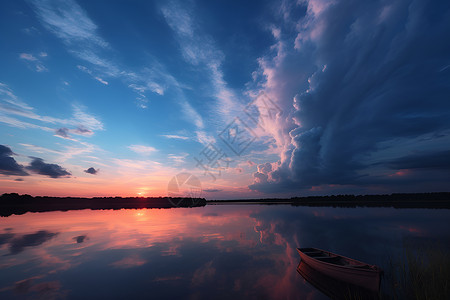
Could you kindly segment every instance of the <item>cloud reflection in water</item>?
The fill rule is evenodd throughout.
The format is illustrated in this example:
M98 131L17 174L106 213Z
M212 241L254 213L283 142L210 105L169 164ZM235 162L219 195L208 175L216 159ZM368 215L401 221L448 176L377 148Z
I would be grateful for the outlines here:
M114 297L143 298L152 296L159 298L246 298L298 298L321 299L325 297L295 272L300 259L294 248L301 246L311 246L322 248L354 258L383 266L389 256L399 254L404 238L434 238L448 243L450 236L450 230L440 225L449 217L449 210L402 210L386 208L345 208L273 206L241 206L210 206L198 208L125 210L51 212L8 217L0 219L0 297L4 299L13 298L17 285L31 285L24 280L38 276L32 285L50 282L48 286L67 291L68 298L97 298ZM25 289L25 293L34 293L37 287ZM37 231L30 233L28 229L34 227Z

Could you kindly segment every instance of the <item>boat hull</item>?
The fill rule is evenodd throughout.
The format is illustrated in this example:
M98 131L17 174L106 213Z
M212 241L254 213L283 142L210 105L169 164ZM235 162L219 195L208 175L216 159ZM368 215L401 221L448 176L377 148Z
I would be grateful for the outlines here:
M364 269L359 267L366 266L370 266L363 263L319 249L315 249L326 253L340 257L355 263L352 265L338 265L321 261L304 253L299 247L298 251L302 260L311 267L327 275L349 283L363 287L372 291L378 291L380 287L381 270L377 268L375 269Z

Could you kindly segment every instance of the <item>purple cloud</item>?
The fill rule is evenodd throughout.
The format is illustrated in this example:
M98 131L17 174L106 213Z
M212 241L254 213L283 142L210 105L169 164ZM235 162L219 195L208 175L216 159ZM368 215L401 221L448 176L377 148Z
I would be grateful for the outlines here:
M84 170L84 172L89 174L96 175L99 171L99 169L96 169L92 167L91 167L86 170Z
M405 191L408 185L398 183L398 178L391 174L399 168L414 168L415 182L423 183L423 189L448 189L447 178L443 172L448 163L445 155L449 150L450 126L450 85L450 69L446 68L450 51L450 40L441 38L450 35L449 5L444 2L415 1L403 0L387 5L382 2L342 1L321 5L312 0L298 3L306 12L296 19L288 13L284 15L286 26L293 23L298 31L294 36L285 32L275 35L277 54L260 58L261 73L265 75L265 88L268 95L286 112L285 117L277 119L271 132L275 138L280 152L280 161L272 163L273 170L265 173L267 164L261 164L254 176L254 183L248 188L265 192L306 191L315 186L325 185L360 186L362 191L373 186L381 185L391 189ZM426 150L426 157L414 154Z
M2 145L0 145L0 174L7 175L25 176L30 175L25 171L23 166L18 164L14 158L11 156L14 155L14 154L10 148L6 146Z
M71 173L66 170L60 166L56 164L51 164L45 163L43 159L35 157L32 157L32 161L30 165L26 168L29 170L39 174L48 176L52 178L69 177L71 176Z

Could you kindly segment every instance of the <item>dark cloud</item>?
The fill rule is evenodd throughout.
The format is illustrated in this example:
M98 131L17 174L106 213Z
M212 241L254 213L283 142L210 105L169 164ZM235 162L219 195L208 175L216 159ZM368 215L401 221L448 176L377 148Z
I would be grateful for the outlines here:
M54 281L36 282L43 278L43 276L35 276L27 279L15 282L14 286L10 287L16 295L27 295L27 298L46 299L63 299L67 297L65 291L61 291L61 285L59 281Z
M14 181L23 181L25 180L21 178L18 178L14 179Z
M202 191L212 193L218 192L220 192L223 190L219 189L205 189Z
M43 159L34 157L31 158L33 159L31 163L27 168L27 169L42 175L46 175L52 178L56 178L69 176L72 174L60 166L56 164L49 164L45 163Z
M10 254L17 254L23 251L28 247L38 246L55 237L59 233L54 233L42 230L35 233L31 234L24 235L13 239L9 242L9 246Z
M14 234L10 233L3 233L5 234L0 234L0 246L6 243L14 237Z
M24 294L28 293L31 289L35 280L41 278L40 276L36 276L36 277L29 278L19 281L15 282L14 288L13 289L16 294Z
M25 176L30 175L25 171L23 166L18 164L12 156L14 154L10 148L6 146L2 145L0 145L0 174L7 175Z
M89 136L93 135L93 131L84 127L80 126L75 129L70 129L63 127L64 128L60 128L55 131L55 135L68 139L70 139L70 133L78 135Z
M260 173L267 174L271 172L272 170L272 165L269 163L264 163L266 164L262 164L258 165L258 172Z
M60 128L55 131L55 134L64 138L69 138L69 129L67 128Z
M51 281L39 283L35 284L31 289L31 291L35 292L42 300L42 298L49 299L60 299L65 298L65 294L64 292L60 292L61 288L61 284L59 281L55 280L56 281Z
M421 153L404 156L400 158L390 161L389 164L393 169L437 169L450 170L450 151L439 151L437 152L425 153Z
M10 148L6 146L2 145L0 145L0 155L3 156L12 156L14 154Z
M253 175L254 179L256 183L267 183L268 177L268 175L263 173L257 172L256 171Z
M81 236L77 236L73 238L76 242L77 243L83 243L87 238L87 236L85 235L79 235Z
M392 175L392 169L417 169L416 176L421 169L434 170L449 168L450 100L450 68L446 67L450 64L450 21L450 1L431 2L424 0L414 1L406 0L389 3L348 0L310 9L306 15L295 22L301 30L295 38L296 51L285 46L283 55L279 55L281 69L272 74L270 85L274 90L284 88L283 99L277 101L293 122L283 123L283 138L276 138L284 148L280 161L271 172L262 172L266 165L261 165L254 175L255 181L249 188L265 192L298 191L325 184L332 185L359 185L363 187L380 181L383 176L385 182L398 180ZM308 85L304 86L298 74L297 87L283 81L280 73L287 74L294 71L286 65L295 60L301 61L306 67L296 70L308 79ZM427 148L429 153L425 155L410 154ZM426 182L430 174L422 173L422 179ZM286 99L294 99L293 103L285 104ZM438 189L448 189L445 184ZM398 158L400 153L404 153L404 157Z
M271 172L273 169L272 164L268 163L264 163L257 166L257 172L256 172L253 174L254 180L255 183L260 184L266 184L268 181L271 174Z
M96 169L92 167L91 167L86 170L83 171L86 173L87 173L95 175L99 172L99 169Z

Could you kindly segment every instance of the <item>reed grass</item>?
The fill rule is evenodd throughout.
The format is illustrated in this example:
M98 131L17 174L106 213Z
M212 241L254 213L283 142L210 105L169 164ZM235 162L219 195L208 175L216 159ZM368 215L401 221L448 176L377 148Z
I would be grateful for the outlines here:
M391 259L389 263L388 270L386 270L384 281L386 294L380 298L393 299L406 299L427 300L450 299L450 254L447 248L437 243L424 243L420 244L408 242L404 244L403 255L399 260L395 261Z

